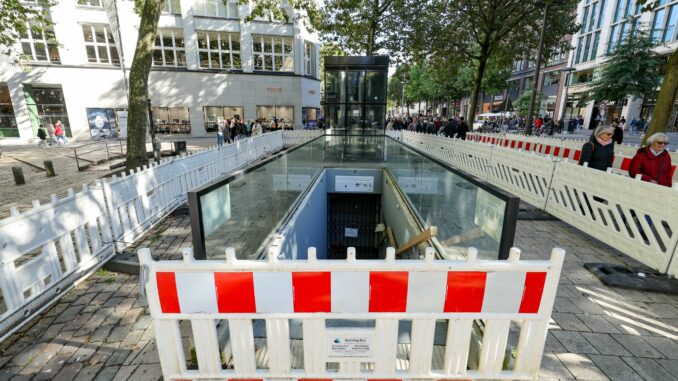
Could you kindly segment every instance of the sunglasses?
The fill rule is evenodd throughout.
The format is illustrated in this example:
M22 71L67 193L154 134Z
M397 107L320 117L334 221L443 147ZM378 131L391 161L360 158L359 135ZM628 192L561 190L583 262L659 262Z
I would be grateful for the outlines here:
M654 144L661 145L667 145L670 143L666 142L656 142L658 141L654 142Z

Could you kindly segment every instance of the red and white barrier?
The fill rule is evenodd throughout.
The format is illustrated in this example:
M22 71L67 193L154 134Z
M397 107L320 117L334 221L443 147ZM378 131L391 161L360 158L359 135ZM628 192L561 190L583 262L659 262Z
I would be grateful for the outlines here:
M184 261L153 261L149 249L141 249L139 253L146 293L155 328L157 345L164 378L169 380L248 379L270 380L329 379L337 380L372 379L378 380L483 379L536 380L565 252L554 248L549 261L519 261L520 250L513 248L508 261L478 261L476 249L470 249L466 261L434 260L434 251L429 249L423 260L395 260L395 249L389 248L385 260L355 260L355 249L349 248L347 260L316 260L314 248L309 248L308 260L278 260L270 254L267 261L236 260L234 250L228 248L226 261L194 261L191 249L184 249ZM290 345L289 319L302 319L304 369L292 369ZM412 320L411 344L408 368L397 368L398 320ZM252 319L265 319L269 362L265 370L255 357ZM438 319L447 320L447 337L443 369L432 369L435 327ZM188 369L178 323L183 320L190 320L198 369ZM473 321L482 318L485 325L477 363L468 366ZM513 369L503 369L510 327L512 322L521 327ZM374 328L330 328L324 323L330 319L357 320L374 319ZM217 329L217 321L228 320L230 340L221 342ZM360 342L362 346L348 351L339 344L348 339ZM234 369L227 369L230 358L221 357L222 348L230 347ZM374 370L367 376L361 369L362 363L371 363ZM327 362L339 362L339 371L327 371Z

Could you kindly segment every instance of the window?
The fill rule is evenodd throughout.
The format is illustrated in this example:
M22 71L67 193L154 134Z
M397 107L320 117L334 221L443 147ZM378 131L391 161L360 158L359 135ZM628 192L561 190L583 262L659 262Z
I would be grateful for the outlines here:
M93 63L120 65L120 60L118 54L110 28L106 25L95 25L83 24L82 27L86 50L87 52L88 62Z
M674 0L662 0L657 3L658 6L654 13L651 32L651 38L656 43L663 43L672 41L676 39L676 22L678 18L678 1Z
M205 106L203 109L204 113L205 127L206 132L216 132L217 130L216 125L228 119L242 120L244 115L243 111L243 107L237 106Z
M43 27L33 23L28 23L25 33L20 36L22 49L22 59L30 61L42 61L56 63L60 63L60 58L55 35L52 26Z
M166 0L162 11L163 13L176 14L178 15L181 14L180 1L181 0Z
M204 16L226 18L238 18L238 2L229 1L225 3L223 0L196 0L195 5L195 14L199 16Z
M314 61L315 61L315 53L314 44L311 42L304 42L304 64L305 70L304 74L311 76L316 77Z
M151 110L153 118L153 128L156 133L167 134L177 133L184 134L190 133L189 110L187 107L152 107Z
M60 85L55 87L32 87L33 99L29 100L27 97L27 102L34 102L37 113L38 124L45 126L61 121L67 136L72 137L69 120L62 89Z
M605 0L593 0L585 7L582 19L581 18L582 27L579 33L575 61L576 64L590 61L596 59L598 55L598 50L600 35L600 31L607 1Z
M200 62L200 67L204 69L222 69L226 70L241 69L240 46L240 34L234 33L208 32L198 31L198 46Z
M265 36L253 35L253 50L255 62L254 66L255 70L270 71L294 71L293 58L293 39L289 37L269 36Z
M184 67L186 66L184 41L182 30L176 29L164 29L158 31L156 38L153 56L153 66Z
M641 11L640 6L636 4L636 0L613 0L617 1L612 25L610 28L610 36L608 40L607 53L611 54L626 36L629 32L633 32L638 26Z
M275 129L275 122L277 122L278 128L288 129L292 129L294 125L294 106L256 106L257 119L265 129Z
M97 7L101 8L102 6L101 1L99 0L78 0L77 3L79 5L90 7Z
M9 91L7 84L0 84L0 137L19 137L19 133Z

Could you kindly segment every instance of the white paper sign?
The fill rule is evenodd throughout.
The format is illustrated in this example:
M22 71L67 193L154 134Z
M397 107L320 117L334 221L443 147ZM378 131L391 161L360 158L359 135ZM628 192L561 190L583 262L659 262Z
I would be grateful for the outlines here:
M372 357L372 352L371 337L330 337L328 352L330 357Z
M356 228L345 228L345 237L356 238L358 237L358 229Z
M373 192L374 186L374 176L335 176L335 192L367 193Z

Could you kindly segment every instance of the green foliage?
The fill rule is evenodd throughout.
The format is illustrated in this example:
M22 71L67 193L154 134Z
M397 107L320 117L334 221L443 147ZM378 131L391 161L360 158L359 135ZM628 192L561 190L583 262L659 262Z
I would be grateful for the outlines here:
M0 54L13 57L14 62L18 60L14 48L22 36L27 33L29 21L34 31L41 33L44 27L52 24L49 14L49 7L57 3L52 0L40 0L36 3L27 3L20 0L2 0L0 3Z
M599 101L618 101L630 95L640 98L651 97L655 94L660 83L662 60L653 50L654 45L647 32L643 30L637 30L635 33L625 38L612 54L608 56L605 64L600 71L599 75L594 79L590 93L590 98Z
M519 97L513 104L515 112L519 115L523 117L527 115L529 107L530 100L533 90L527 90L522 93ZM536 97L535 104L539 105L541 102L541 93L538 93Z
M330 42L338 44L351 54L376 55L381 49L389 49L393 52L398 52L396 41L400 38L398 32L402 23L401 12L405 0L326 0L322 12L324 18L321 23L320 29L323 33L323 38L326 42Z

